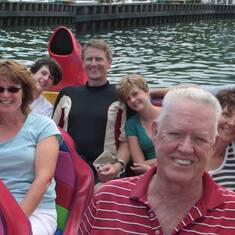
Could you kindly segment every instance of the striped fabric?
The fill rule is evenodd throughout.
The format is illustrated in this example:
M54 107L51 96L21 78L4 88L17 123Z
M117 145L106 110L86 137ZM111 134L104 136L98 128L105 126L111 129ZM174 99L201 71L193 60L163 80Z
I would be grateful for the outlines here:
M55 235L72 235L76 234L79 225L81 221L81 218L88 203L92 194L93 186L93 176L92 172L90 168L83 159L79 156L75 150L73 141L71 137L64 130L60 129L63 138L63 142L60 146L60 150L56 168L55 172L56 190L57 197L56 198L57 220L57 230Z
M76 185L74 169L73 161L71 157L68 149L65 143L66 142L63 142L60 147L60 151L57 164L55 173L56 187L57 198L56 199L57 221L57 228L56 235L61 235L63 231L67 221L69 212L73 198L75 194L75 185Z
M78 234L83 235L89 234L94 235L141 235L154 235L159 234L164 235L157 218L146 197L147 188L152 176L155 172L157 168L153 168L144 175L137 177L133 177L115 180L104 185L96 194L89 206L83 218ZM202 197L177 226L171 234L190 235L230 235L235 234L235 193L224 188L215 183L206 172L203 179L204 181L204 192Z
M127 114L126 106L125 104L118 101L116 101L111 104L108 110L108 115L106 127L104 143L104 151L107 151L114 154L115 155L117 154L117 150L119 146L120 142L126 141L126 137L125 133L124 126L126 119L126 112Z
M231 143L230 143L226 150L224 160L220 167L214 170L209 172L210 174L216 182L231 190L235 192L235 143L233 142Z

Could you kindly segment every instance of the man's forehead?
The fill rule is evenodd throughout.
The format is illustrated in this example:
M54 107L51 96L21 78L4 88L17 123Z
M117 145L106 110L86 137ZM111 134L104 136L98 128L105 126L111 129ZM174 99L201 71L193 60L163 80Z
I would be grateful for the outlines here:
M84 54L88 53L86 52L92 52L90 51L94 52L98 52L97 51L100 53L105 53L105 51L103 49L95 47L90 46L88 47L84 50Z
M162 133L167 133L173 131L171 132L181 133L192 132L192 134L199 136L206 136L204 137L210 136L210 134L209 130L195 130L192 128L193 129L188 129L186 130L183 126L181 129L181 127L177 125L175 126L170 126L169 124L169 126L163 129L162 128Z
M202 119L208 120L208 118L213 117L214 117L214 112L213 108L209 105L203 103L199 103L191 100L181 99L183 100L179 100L179 102L172 102L172 104L169 104L169 105L166 111L166 116L169 116L169 118L174 118L175 115L180 116L183 118L185 117L188 118L190 117L192 120L195 119L204 120Z
M214 117L212 111L209 115L209 111L205 113L205 110L182 109L178 109L176 108L174 109L169 109L162 121L162 128L165 129L173 128L175 129L182 130L186 128L190 130L191 129L195 131L195 132L206 133L210 133L211 128L213 128Z

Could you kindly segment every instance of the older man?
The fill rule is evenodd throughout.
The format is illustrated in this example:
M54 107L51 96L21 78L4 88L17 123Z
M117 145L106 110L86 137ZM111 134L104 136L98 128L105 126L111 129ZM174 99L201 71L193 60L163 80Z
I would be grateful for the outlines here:
M208 92L198 88L177 88L167 93L164 99L161 113L155 125L153 138L158 155L157 160L157 168L153 168L141 176L121 179L109 182L100 188L94 197L82 221L78 234L106 235L134 234L151 235L155 234L170 235L177 234L184 235L188 234L227 235L235 234L235 194L216 184L205 170L208 160L211 156L217 140L217 123L222 109L215 97Z

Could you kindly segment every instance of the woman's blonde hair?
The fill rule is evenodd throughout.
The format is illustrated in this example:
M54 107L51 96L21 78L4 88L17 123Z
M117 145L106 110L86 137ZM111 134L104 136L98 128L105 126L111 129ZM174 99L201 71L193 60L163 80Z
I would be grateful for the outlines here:
M117 83L116 87L117 91L117 94L119 98L122 102L126 102L128 95L131 89L135 86L144 91L147 92L149 91L148 85L145 79L141 76L137 74L130 74L121 78L121 80Z
M36 89L34 79L33 81L32 76L31 74L26 66L17 62L13 60L6 60L4 61L0 61L0 77L6 77L10 79L17 84L21 85L23 90L22 94L22 103L21 108L22 112L26 115L31 111L30 106L34 98L33 94L35 90Z

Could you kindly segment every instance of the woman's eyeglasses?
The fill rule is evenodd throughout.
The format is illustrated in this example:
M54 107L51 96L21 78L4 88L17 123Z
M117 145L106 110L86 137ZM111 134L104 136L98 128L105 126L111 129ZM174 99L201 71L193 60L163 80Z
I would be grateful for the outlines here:
M4 87L0 87L0 93L2 93L6 90L10 93L15 93L19 92L20 88L21 90L22 88L11 86L6 88Z

